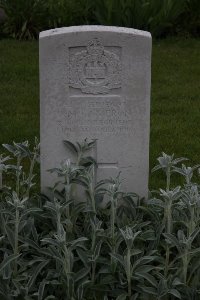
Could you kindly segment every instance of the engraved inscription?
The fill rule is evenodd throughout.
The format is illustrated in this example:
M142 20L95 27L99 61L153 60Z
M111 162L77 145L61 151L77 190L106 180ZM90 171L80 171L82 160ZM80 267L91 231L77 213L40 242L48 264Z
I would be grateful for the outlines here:
M117 54L112 51L106 50L99 40L96 38L90 41L87 46L86 50L75 52L70 54L69 71L69 86L76 89L80 89L84 94L107 94L113 89L119 89L121 86L121 63L120 58Z
M100 99L83 99L85 100L75 98L71 98L65 110L66 111L64 123L60 124L63 132L68 133L74 134L83 133L87 135L92 134L95 138L103 133L120 134L128 134L132 132L132 114L131 107L125 99L121 99L121 97L114 97L104 98L100 97Z

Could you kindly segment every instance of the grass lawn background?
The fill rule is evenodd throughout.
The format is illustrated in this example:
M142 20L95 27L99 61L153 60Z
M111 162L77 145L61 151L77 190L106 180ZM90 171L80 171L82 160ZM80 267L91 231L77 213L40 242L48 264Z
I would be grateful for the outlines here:
M190 158L189 166L200 162L200 40L194 39L186 39L168 38L167 40L153 41L152 66L151 120L150 151L150 170L156 163L156 159L163 151L169 154L174 153L176 157L184 156ZM39 136L39 77L38 54L38 42L34 41L28 42L24 41L4 40L0 40L0 47L0 144L5 143L20 142L26 140L33 142L35 136ZM164 187L164 176L156 173L150 177L150 189L160 187ZM177 178L174 178L174 184L179 183Z

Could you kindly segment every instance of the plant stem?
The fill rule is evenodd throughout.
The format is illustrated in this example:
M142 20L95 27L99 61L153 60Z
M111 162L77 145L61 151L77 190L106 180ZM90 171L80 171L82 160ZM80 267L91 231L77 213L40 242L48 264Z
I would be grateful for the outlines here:
M170 199L168 204L167 205L167 213L166 215L167 219L166 230L169 235L172 231L172 200Z
M94 183L95 185L94 178L95 171L94 169L94 165L93 167L90 174L90 178L89 191L90 196L92 204L92 208L95 215L96 215L96 207L95 198Z
M166 202L165 216L166 226L165 224L166 231L169 235L170 234L172 230L172 226L171 209L172 203L170 199L169 201L171 202L167 203ZM165 277L167 277L168 271L169 262L170 250L169 246L167 243L166 250L165 268L164 275L165 273ZM170 166L168 166L166 174L167 178L167 183L166 188L167 192L169 191L170 187Z
M171 213L172 215L171 207L172 205L171 198L169 203L166 203L166 209L165 213L166 223L166 231L167 233L171 233L172 229L172 218ZM168 271L169 261L169 257L170 251L168 243L166 248L165 265L165 273L164 271L165 277L167 277ZM167 185L166 189L168 193L169 192L170 186L170 167L168 167L167 170Z
M31 161L28 180L27 194L26 192L27 196L28 198L30 194L31 183L31 180L33 175L33 171L37 155L35 152L33 158Z
M130 300L131 298L131 266L130 257L131 257L130 253L130 249L128 247L127 252L127 258L126 256L127 262L127 273L126 271L127 275L128 289L128 296Z
M1 190L3 185L2 182L3 181L2 178L2 172L0 172L0 190Z
M188 236L190 236L194 230L195 228L195 216L194 207L192 206L190 211L191 213L191 215L189 225L189 229Z
M67 219L70 219L70 210L69 206L70 194L70 185L69 176L66 175L66 181L67 189L66 187L65 192L66 208L66 215Z
M185 253L183 257L183 281L186 286L187 280L187 276L188 262L188 254L186 249L185 252Z
M15 214L15 229L14 244L14 254L17 255L18 255L18 242L19 226L19 210L17 206ZM17 271L17 260L15 260L14 268L14 272L16 275Z
M169 168L168 166L166 175L167 177L167 187L166 188L168 192L170 188L170 166Z
M111 240L112 254L115 254L115 201L113 197L112 196L111 203ZM111 266L114 273L114 259L111 255Z
M65 263L65 272L67 279L67 299L71 299L70 292L70 281L71 265L71 254L69 250L66 245L64 245L64 249Z
M95 215L96 215L96 208L95 199L93 191L93 187L91 183L90 190L90 196L92 204L92 208Z
M166 231L169 235L172 231L172 201L170 198L169 203L166 203ZM170 253L170 248L168 244L167 244L166 248L166 252L165 267L165 276L167 276L168 272L169 261Z
M91 280L94 285L95 279L95 274L96 268L96 264L95 260L92 264L92 276Z
M92 235L92 247L91 248L93 254L94 252L96 241L96 230L93 230Z
M114 204L114 200L112 197L111 206L111 234L112 246L114 245L115 229L115 209Z
M16 177L17 175L16 184L16 192L18 197L19 197L19 193L20 179L20 169L19 171L21 161L21 157L19 155L17 158L17 166Z
M170 252L169 246L167 243L166 250L166 254L165 265L165 269L164 273L165 277L167 277L168 271L169 262L169 258Z
M61 237L61 219L60 212L57 212L57 234L60 239Z

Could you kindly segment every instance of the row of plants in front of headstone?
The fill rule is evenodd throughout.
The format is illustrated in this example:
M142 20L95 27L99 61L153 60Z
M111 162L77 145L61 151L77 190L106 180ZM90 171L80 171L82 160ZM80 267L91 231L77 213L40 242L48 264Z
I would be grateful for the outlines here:
M10 0L0 0L0 8L3 8L7 17L3 25L3 32L8 35L20 39L29 39L38 37L40 31L51 28L76 25L95 24L122 26L151 31L154 37L162 37L171 34L176 34L181 32L181 34L198 36L200 29L200 4L199 0L118 0L63 0L56 1L52 0L20 0L16 1Z
M86 153L94 146L94 142L85 142L73 144L65 140L65 146L70 147L76 156L76 163L72 163L68 160L62 162L60 166L49 171L56 174L58 179L54 186L49 191L49 197L31 192L34 185L34 167L39 158L39 148L37 140L32 150L27 142L3 146L10 152L10 156L0 155L1 198L0 203L0 299L13 300L13 299L40 300L46 299L103 300L115 299L119 300L140 299L199 299L200 295L200 224L200 198L199 185L192 181L194 171L198 170L199 166L189 167L183 164L185 158L175 158L164 153L158 159L158 164L153 170L162 170L166 175L166 189L161 189L152 193L148 200L140 199L135 193L124 193L121 189L121 178L124 174L95 183L95 160ZM185 180L184 184L175 188L171 188L171 178L173 173L177 176L181 175ZM25 161L26 169L22 168Z

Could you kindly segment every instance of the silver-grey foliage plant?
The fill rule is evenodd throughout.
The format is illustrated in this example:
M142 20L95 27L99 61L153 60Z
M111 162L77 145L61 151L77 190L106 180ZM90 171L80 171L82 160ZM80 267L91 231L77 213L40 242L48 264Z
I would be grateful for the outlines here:
M166 188L153 192L151 198L145 200L133 193L123 193L121 186L120 174L115 178L110 178L96 182L96 162L89 154L90 149L95 146L95 141L86 141L74 144L69 141L64 141L65 145L71 149L76 159L76 164L72 164L68 159L49 171L57 174L57 180L54 186L49 189L50 197L36 193L35 182L35 166L39 159L39 146L36 139L32 148L27 141L10 145L3 145L10 155L0 155L0 300L45 300L49 299L70 300L152 300L180 299L189 300L200 299L200 188L198 183L193 182L193 174L199 169L199 165L192 167L184 165L185 158L177 158L163 153L153 171L162 170L166 176ZM173 176L183 176L185 182L182 186L171 187Z

